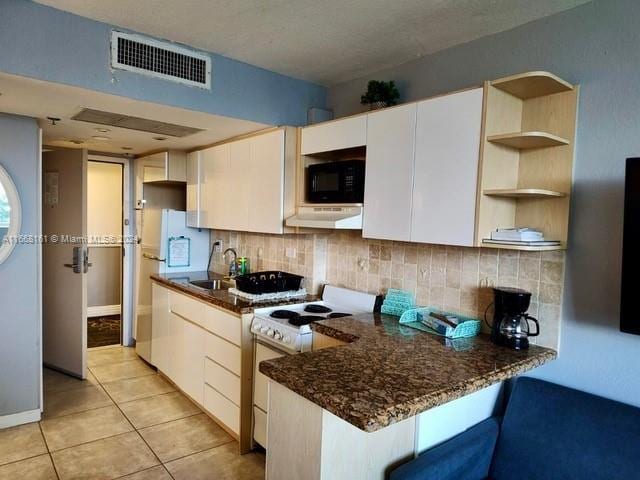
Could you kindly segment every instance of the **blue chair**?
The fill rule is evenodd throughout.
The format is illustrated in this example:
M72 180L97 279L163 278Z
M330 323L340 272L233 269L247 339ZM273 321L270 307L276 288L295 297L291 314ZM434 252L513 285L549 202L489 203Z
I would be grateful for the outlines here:
M522 377L516 381L503 419L492 417L478 424L459 435L425 452L412 461L397 468L390 474L390 480L621 480L640 479L640 409L590 394L532 378Z

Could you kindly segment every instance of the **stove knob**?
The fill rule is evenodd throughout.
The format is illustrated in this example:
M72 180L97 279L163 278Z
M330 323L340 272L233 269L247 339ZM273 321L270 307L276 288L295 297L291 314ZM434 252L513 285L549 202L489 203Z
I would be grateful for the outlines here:
M283 337L282 336L280 332L276 331L274 335L274 339L279 340Z
M285 335L283 339L284 342L287 343L291 343L291 339L289 335Z
M267 336L272 337L274 337L274 331L272 329L268 329L267 333L266 331Z
M265 326L261 328L260 331L260 332L264 334L265 333L267 333L268 329L269 331L268 327Z

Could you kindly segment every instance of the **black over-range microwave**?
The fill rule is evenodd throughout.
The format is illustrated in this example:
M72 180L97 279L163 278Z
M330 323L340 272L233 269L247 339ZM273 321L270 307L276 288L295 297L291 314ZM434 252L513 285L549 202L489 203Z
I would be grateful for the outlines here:
M363 203L364 197L365 162L361 160L345 160L341 161L313 164L307 167L307 200L311 203Z

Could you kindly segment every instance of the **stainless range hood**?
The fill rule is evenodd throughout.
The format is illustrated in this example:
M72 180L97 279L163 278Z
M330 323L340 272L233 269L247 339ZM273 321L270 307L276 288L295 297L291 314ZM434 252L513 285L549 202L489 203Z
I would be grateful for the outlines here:
M327 229L347 229L358 230L362 229L362 214L363 210L361 206L345 207L326 207L319 206L315 207L299 207L296 215L286 219L286 225L290 227L316 228Z

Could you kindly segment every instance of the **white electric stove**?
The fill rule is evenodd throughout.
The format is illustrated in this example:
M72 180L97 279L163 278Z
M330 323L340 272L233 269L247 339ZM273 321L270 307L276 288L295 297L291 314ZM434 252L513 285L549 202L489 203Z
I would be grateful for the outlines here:
M315 321L331 318L345 317L364 312L373 312L376 307L377 296L334 286L326 285L323 289L322 300L260 309L255 310L255 315L251 328L257 339L265 342L287 353L297 353L311 350L312 340L312 332L309 324Z

